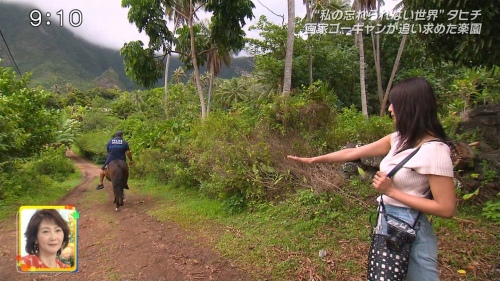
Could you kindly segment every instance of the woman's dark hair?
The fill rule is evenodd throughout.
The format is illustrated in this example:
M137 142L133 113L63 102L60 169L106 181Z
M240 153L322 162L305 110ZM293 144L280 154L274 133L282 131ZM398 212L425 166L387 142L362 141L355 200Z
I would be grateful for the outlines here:
M64 237L61 249L58 250L57 255L60 255L62 249L66 247L68 243L69 239L70 230L66 221L62 217L58 211L54 209L43 209L36 211L29 221L25 234L26 240L26 244L25 249L27 253L32 254L36 254L35 249L35 242L37 238L39 227L43 220L48 220L52 221L63 230Z
M393 111L396 117L395 125L401 139L401 141L398 146L397 152L416 146L418 141L426 134L446 141L446 134L437 117L437 104L432 87L428 81L421 77L406 79L395 85L390 92L389 101L393 107Z

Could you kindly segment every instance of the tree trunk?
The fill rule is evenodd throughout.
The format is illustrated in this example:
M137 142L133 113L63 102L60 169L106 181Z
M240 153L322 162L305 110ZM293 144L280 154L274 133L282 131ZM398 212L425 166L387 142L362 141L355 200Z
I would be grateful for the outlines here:
M383 101L382 102L380 110L380 116L382 117L385 113L385 109L387 105L387 102L394 78L398 68L403 50L405 45L406 37L407 39L407 34L404 34L401 41L399 49L397 55L389 81L386 90Z
M381 76L380 55L380 51L378 51L376 40L379 38L375 38L379 35L374 35L371 31L371 36L373 49L374 59L374 64L376 72L377 80L377 95L379 100L379 104L382 104L384 94L382 86Z
M313 62L312 49L312 45L310 41L310 35L308 32L307 36L308 50L309 54L308 54L309 74L309 86L312 86L313 82ZM310 0L306 0L305 2L306 6L306 14L307 22L310 24L312 20Z
M168 101L168 79L169 65L171 56L170 52L167 56L165 67L164 91L164 109L166 117L168 118L167 99Z
M357 32L358 44L359 48L359 52L360 74L360 81L361 95L361 99L362 113L368 118L367 103L366 91L365 78L365 60L364 49L363 36L362 32ZM361 5L359 1L359 0L356 2L356 6L358 13L360 10ZM361 21L358 18L357 23L359 27L361 22Z
M283 92L283 96L289 96L291 87L292 63L293 54L294 36L294 31L295 27L294 25L295 11L294 0L288 0L288 29L287 40L286 53L285 64L284 75Z
M381 57L380 50L380 33L378 32L377 33L375 36L375 42L373 42L373 31L372 34L372 43L374 47L374 51L375 67L377 78L377 82L378 96L380 104L382 104L384 94L382 85L381 68L380 55ZM377 2L377 17L376 21L377 31L379 30L380 18L380 9L381 1L379 0Z
M361 96L362 114L368 117L367 104L366 88L365 81L365 58L364 51L363 36L361 32L360 35L359 40L360 70L360 78Z
M191 56L194 69L194 75L196 87L198 92L200 101L201 109L201 115L202 119L206 119L207 116L206 111L206 107L204 99L203 90L200 80L200 75L196 57L195 42L194 32L193 19L194 13L193 0L190 0L190 6L189 25L191 44Z
M168 117L168 110L166 104L168 103L166 103L168 99L168 84L169 66L171 57L171 53L168 53L165 65L165 70L164 89L164 98L165 106L164 108L167 119ZM175 34L177 27L177 18L174 22L174 26L173 33Z
M214 75L213 70L209 72L210 76L209 77L209 84L208 93L207 110L207 115L208 115L210 111L211 97L213 87Z

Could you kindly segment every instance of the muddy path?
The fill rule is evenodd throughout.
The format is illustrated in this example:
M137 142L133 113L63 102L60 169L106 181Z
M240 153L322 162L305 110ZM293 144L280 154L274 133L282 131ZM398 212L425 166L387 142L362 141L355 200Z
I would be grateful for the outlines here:
M37 273L29 274L17 272L15 260L16 254L16 219L15 215L0 225L0 281L35 280L164 280L180 281L185 280L255 280L247 272L238 268L229 260L216 254L202 238L196 237L174 223L166 221L161 222L145 213L156 205L154 200L139 194L128 195L124 207L118 212L114 211L111 183L105 180L105 188L99 191L95 189L99 172L99 167L69 152L68 155L82 172L82 182L54 205L74 205L81 215L78 224L79 242L78 273L73 274L63 273Z

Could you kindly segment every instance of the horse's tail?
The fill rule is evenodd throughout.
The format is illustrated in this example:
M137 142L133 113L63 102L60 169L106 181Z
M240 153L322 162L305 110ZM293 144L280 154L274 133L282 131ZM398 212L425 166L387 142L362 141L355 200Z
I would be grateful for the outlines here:
M128 167L125 161L120 161L116 162L117 167L115 171L115 176L112 181L115 195L115 199L114 203L116 203L117 207L123 205L124 191L123 191L127 183L128 177Z

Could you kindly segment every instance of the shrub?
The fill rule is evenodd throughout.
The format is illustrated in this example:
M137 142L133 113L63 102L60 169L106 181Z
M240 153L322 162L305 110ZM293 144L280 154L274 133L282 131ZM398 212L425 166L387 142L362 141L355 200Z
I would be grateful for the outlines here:
M353 106L342 109L341 113L337 114L329 132L326 140L331 149L339 149L337 148L344 145L348 142L355 143L359 142L364 143L369 143L379 139L394 131L394 126L392 120L386 116L382 117L376 116L366 117Z
M200 102L194 86L185 85L181 84L175 84L169 85L168 94L168 98L165 103L164 107L168 112L168 117L173 117L187 121L196 120L200 117ZM164 88L160 88L159 90Z
M134 173L143 178L150 178L160 182L167 183L174 187L188 187L197 186L197 183L189 169L190 168L187 162L180 159L182 154L180 153L171 153L157 149L146 149L137 154L138 161L134 169Z
M10 162L5 166L1 167L0 172L0 205L7 205L16 203L19 198L25 200L35 198L39 193L41 189L49 189L55 186L56 181L62 182L75 171L72 161L64 155L65 150L62 148L46 148L37 156L27 159L17 160Z
M193 128L193 141L189 149L194 175L200 183L200 189L208 195L225 200L229 199L233 207L244 204L240 200L242 196L246 200L258 200L266 197L266 183L277 174L270 162L271 158L269 145L266 141L265 135L260 132L254 124L236 113L231 114L213 113L207 120Z
M47 176L57 181L64 181L67 177L74 172L74 168L73 164L70 159L65 156L65 147L53 148L49 147L42 151L38 157L32 161L27 163L27 172L30 173Z
M104 111L100 110L91 110L86 113L83 117L81 128L82 132L97 131L102 131L111 130L119 124L120 120L116 117L110 115ZM108 110L107 108L102 110Z
M131 131L132 136L128 140L136 159L136 170L140 177L151 178L161 182L166 182L175 187L186 186L190 187L198 185L192 174L189 159L188 141L191 133L191 124L185 120L176 117L160 122L157 120L145 120L141 122L135 119L130 118L122 123L122 127L128 131Z
M325 85L318 82L312 86L302 90L299 94L290 97L276 96L265 103L261 106L261 120L266 120L269 124L271 128L283 135L295 131L301 132L303 136L310 140L315 141L324 137L325 129L330 126L335 113L334 109L336 106L336 97L333 91L328 91Z
M78 148L84 157L98 163L104 163L106 156L106 145L108 140L113 136L114 132L110 134L111 130L107 132L101 131L94 131L85 133L81 135L76 138L75 144Z
M115 101L110 105L113 115L121 119L125 119L132 114L137 111L137 109L134 103L127 97L129 96L123 96L123 97Z

